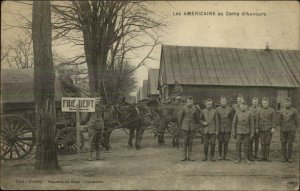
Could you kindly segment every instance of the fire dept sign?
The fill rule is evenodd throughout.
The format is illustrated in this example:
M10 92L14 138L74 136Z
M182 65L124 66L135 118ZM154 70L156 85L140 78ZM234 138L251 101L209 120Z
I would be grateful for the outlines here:
M61 104L62 112L77 112L75 111L84 112L95 112L95 105L96 99L94 98L85 98L67 97L63 97L62 100Z

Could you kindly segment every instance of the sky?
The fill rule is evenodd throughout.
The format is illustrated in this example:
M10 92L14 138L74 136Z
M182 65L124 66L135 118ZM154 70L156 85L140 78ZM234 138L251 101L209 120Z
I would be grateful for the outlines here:
M149 8L153 10L157 16L163 18L166 25L164 29L164 34L160 39L162 44L174 45L218 47L247 48L264 49L268 42L270 49L300 49L299 19L300 17L299 1L288 1L286 2L276 1L197 1L158 1L149 3ZM10 44L15 39L18 34L23 35L19 28L14 28L7 30L3 30L3 25L16 25L21 24L18 14L31 18L31 11L29 7L18 3L4 2L1 7L1 44L4 46ZM161 46L158 46L153 53L154 60L151 60L137 70L136 77L138 81L138 85L141 86L143 80L147 78L148 68L159 68ZM81 51L75 48L71 48L61 45L60 46L54 45L54 50L69 57ZM184 12L214 12L215 15L197 15L192 16L184 15ZM242 16L243 12L256 13L261 16ZM132 60L132 64L138 63L138 58ZM218 16L218 13L223 13L223 16ZM140 54L143 55L143 49Z

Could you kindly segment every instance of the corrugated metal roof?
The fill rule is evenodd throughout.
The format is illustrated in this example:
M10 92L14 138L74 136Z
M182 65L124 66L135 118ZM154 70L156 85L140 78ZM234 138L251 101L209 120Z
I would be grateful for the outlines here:
M159 93L157 89L158 82L159 70L160 69L149 69L148 72L148 90L147 95L158 95Z
M216 85L239 86L257 86L280 87L299 87L300 81L300 50L277 50L251 49L229 48L205 47L174 46L168 45L163 45L162 47L159 77L162 81L158 82L162 85L165 84L173 84L176 79L182 84L199 85Z

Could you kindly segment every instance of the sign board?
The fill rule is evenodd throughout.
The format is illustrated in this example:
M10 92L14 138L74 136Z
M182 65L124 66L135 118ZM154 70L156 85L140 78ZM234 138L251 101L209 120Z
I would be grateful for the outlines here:
M71 97L63 97L62 100L61 104L62 112L76 112L77 110L77 104L78 106L78 111L81 112L95 112L95 103L96 99L94 98L85 98L79 97L81 98Z

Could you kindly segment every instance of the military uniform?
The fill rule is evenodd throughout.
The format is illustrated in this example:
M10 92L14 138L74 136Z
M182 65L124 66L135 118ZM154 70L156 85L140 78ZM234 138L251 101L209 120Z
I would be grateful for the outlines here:
M205 108L201 113L200 118L201 123L205 122L209 123L207 125L202 127L203 128L202 133L203 131L204 147L204 152L205 156L203 160L207 160L208 150L209 145L210 145L211 151L211 160L215 161L214 160L215 145L216 139L216 134L219 128L219 117L216 109L209 109Z
M295 108L291 107L287 108L285 108L280 111L279 116L280 134L280 138L282 145L283 162L284 161L286 161L293 162L291 161L293 149L293 143L295 138L296 132L296 128L299 128L299 124L300 124L298 112Z
M274 128L275 128L275 111L273 108L267 107L269 108L262 108L258 111L257 116L256 125L256 129L258 129L260 136L261 150L262 156L262 160L265 160L270 161L269 157L270 151L270 146L272 135L271 129Z
M249 159L249 150L248 152L249 142L250 138L254 136L254 125L253 118L251 114L248 110L244 111L240 110L235 113L232 125L233 134L237 139L236 145L237 151L237 160L240 161L241 159L241 151L242 143L244 146L244 150L245 158L248 159Z
M96 104L95 108L95 112L91 113L89 113L89 119L87 124L88 128L89 141L90 147L90 160L92 157L92 153L95 149L96 151L96 159L99 159L100 155L100 146L102 141L102 137L104 129L104 122L103 118L104 108L102 105L98 104Z
M238 103L234 104L232 106L234 113L237 113L235 112L240 111L240 107Z
M65 75L60 75L58 78L62 86L64 91L66 92L69 97L73 97L80 96L80 92L79 88L75 86L72 79L70 74L63 74Z
M180 127L182 132L184 136L184 159L191 160L191 156L193 143L193 138L194 138L196 134L196 130L198 129L198 124L199 112L198 108L194 105L188 106L190 105L186 105L179 111L178 118L178 124L180 124Z
M217 108L217 112L219 117L219 129L217 137L218 139L218 150L220 159L227 159L228 144L231 136L231 128L233 117L233 111L231 107L227 106L224 107L220 106ZM224 145L224 156L222 151Z
M253 149L254 149L254 158L257 158L257 155L259 147L259 142L260 134L255 132L254 131L254 135L253 139L250 139L249 150L249 157L252 158L253 158ZM252 116L253 116L254 124L256 125L257 118L257 114L260 108L261 110L261 107L259 106L252 106L248 108L250 109L249 110ZM253 144L254 144L254 148L253 148Z
M176 96L181 96L183 92L183 89L181 85L175 85L173 92L173 95Z

